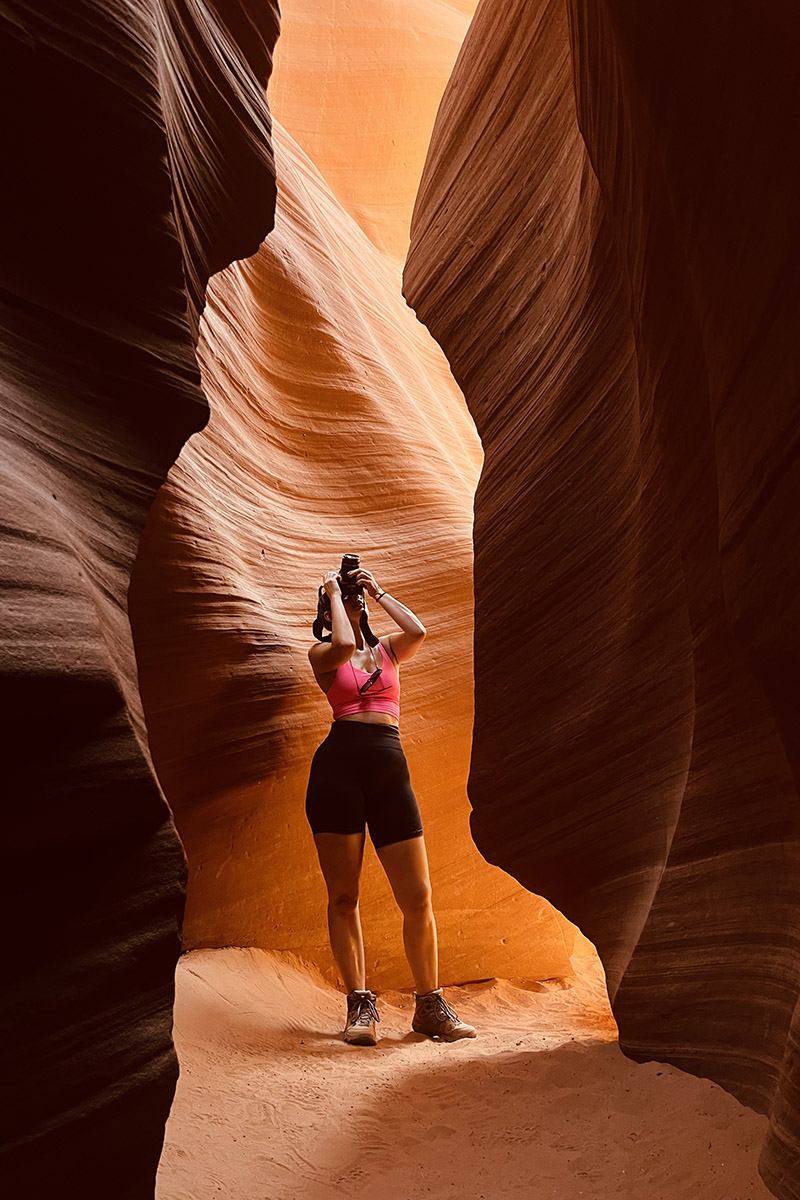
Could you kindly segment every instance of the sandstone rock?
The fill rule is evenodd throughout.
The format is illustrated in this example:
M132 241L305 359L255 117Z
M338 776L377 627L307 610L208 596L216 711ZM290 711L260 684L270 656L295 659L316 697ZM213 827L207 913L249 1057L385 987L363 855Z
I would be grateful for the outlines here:
M395 253L406 243L411 203L438 99L467 24L462 16L416 0L394 7L390 26L383 4L348 5L343 28L321 18L317 3L288 5L271 88L276 115L292 122L289 133L276 124L280 194L275 230L254 258L230 268L212 282L199 350L212 411L209 426L186 446L154 508L142 544L131 598L143 696L155 763L186 848L190 867L185 947L232 945L296 951L335 977L325 929L325 893L303 807L310 758L330 722L330 708L311 677L307 657L317 584L346 549L357 549L385 586L417 611L431 632L420 656L403 670L403 736L426 827L446 983L497 975L533 977L565 975L574 931L550 906L479 857L469 835L466 790L471 730L471 499L482 456L474 427L437 346L403 302ZM361 901L371 984L410 987L397 910L378 864L368 858ZM376 89L363 120L351 117L367 78ZM375 629L386 633L393 627L378 610Z
M796 675L799 604L797 427L799 238L794 218L798 170L785 138L797 124L798 27L793 7L777 4L764 20L742 6L705 5L701 21L683 5L484 3L475 17L440 110L415 214L404 290L445 351L477 423L487 457L475 502L476 726L469 788L476 841L483 854L550 898L595 941L606 964L623 1046L634 1057L663 1059L712 1078L773 1119L761 1169L776 1195L797 1197L800 1165L795 1011L800 975L796 941L800 828ZM517 718L518 695L528 695L527 720Z
M407 253L410 220L436 111L478 0L463 0L457 6L446 0L361 0L345 5L309 0L292 0L283 5L284 19L270 89L270 104L279 121L314 163L338 201L379 249L401 265Z
M12 975L3 999L4 1080L3 1181L13 1196L139 1197L150 1195L177 1070L171 1040L171 1010L185 867L171 817L147 762L126 602L129 575L147 509L185 438L207 420L193 345L191 306L200 305L206 273L255 248L270 226L274 182L264 90L278 14L272 3L227 5L222 23L211 4L168 0L125 6L79 0L42 6L11 2L0 17L0 70L5 108L2 279L2 663L5 951Z
M204 384L213 412L207 428L184 448L148 519L130 597L141 684L154 761L191 864L184 946L248 945L303 954L334 975L325 926L325 892L303 806L311 755L330 724L330 709L306 661L319 581L347 548L356 548L384 586L419 613L430 632L420 656L403 669L402 730L431 856L443 954L441 966L448 982L497 975L550 976L570 972L564 923L547 903L526 894L509 876L481 862L469 836L466 790L471 728L471 496L482 456L472 423L435 344L401 299L398 273L337 202L307 157L276 122L280 192L275 229L255 257L233 266L211 282L200 347ZM410 986L397 912L378 864L368 862L361 901L371 981L377 986ZM483 907L491 914L496 936L487 944ZM376 605L376 632L393 628Z

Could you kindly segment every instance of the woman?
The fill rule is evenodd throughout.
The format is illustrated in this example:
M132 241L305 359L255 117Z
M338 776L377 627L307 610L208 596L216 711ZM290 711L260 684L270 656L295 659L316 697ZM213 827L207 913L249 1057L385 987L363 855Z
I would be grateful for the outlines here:
M330 732L313 757L305 807L328 892L328 919L331 947L348 993L344 1040L351 1044L376 1046L376 996L366 986L364 950L358 903L366 825L403 917L404 948L416 984L413 1030L448 1042L476 1034L449 1008L438 985L438 948L427 859L420 816L399 737L399 664L415 656L427 632L413 613L379 587L369 570L349 570L343 597L338 572L328 571L319 592L318 613L309 658L316 680L332 706L334 719ZM378 639L368 627L364 589L384 610L401 630Z

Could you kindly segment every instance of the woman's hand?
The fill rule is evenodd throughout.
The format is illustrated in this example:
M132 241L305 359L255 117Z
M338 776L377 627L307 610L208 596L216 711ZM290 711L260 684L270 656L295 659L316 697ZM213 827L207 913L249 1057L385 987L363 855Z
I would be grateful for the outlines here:
M337 571L327 571L323 578L323 584L324 590L330 598L337 594L341 595L341 590Z
M376 582L372 573L359 567L355 572L350 572L354 582L360 586L363 586L370 596L374 599L382 590Z

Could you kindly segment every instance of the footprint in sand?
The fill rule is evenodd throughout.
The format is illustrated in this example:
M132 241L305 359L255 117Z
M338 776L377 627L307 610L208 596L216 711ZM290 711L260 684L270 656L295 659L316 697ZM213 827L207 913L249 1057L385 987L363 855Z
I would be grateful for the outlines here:
M448 1138L453 1136L457 1132L454 1128L441 1124L430 1127L424 1135L424 1140L431 1141L437 1140L441 1138Z

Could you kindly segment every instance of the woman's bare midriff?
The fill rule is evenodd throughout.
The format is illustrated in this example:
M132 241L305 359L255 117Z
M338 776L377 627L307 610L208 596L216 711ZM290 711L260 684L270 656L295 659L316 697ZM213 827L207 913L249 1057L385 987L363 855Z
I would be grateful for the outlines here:
M399 727L399 720L395 718L390 714L377 712L366 712L359 714L352 714L338 718L335 723L344 722L357 722L388 725Z

